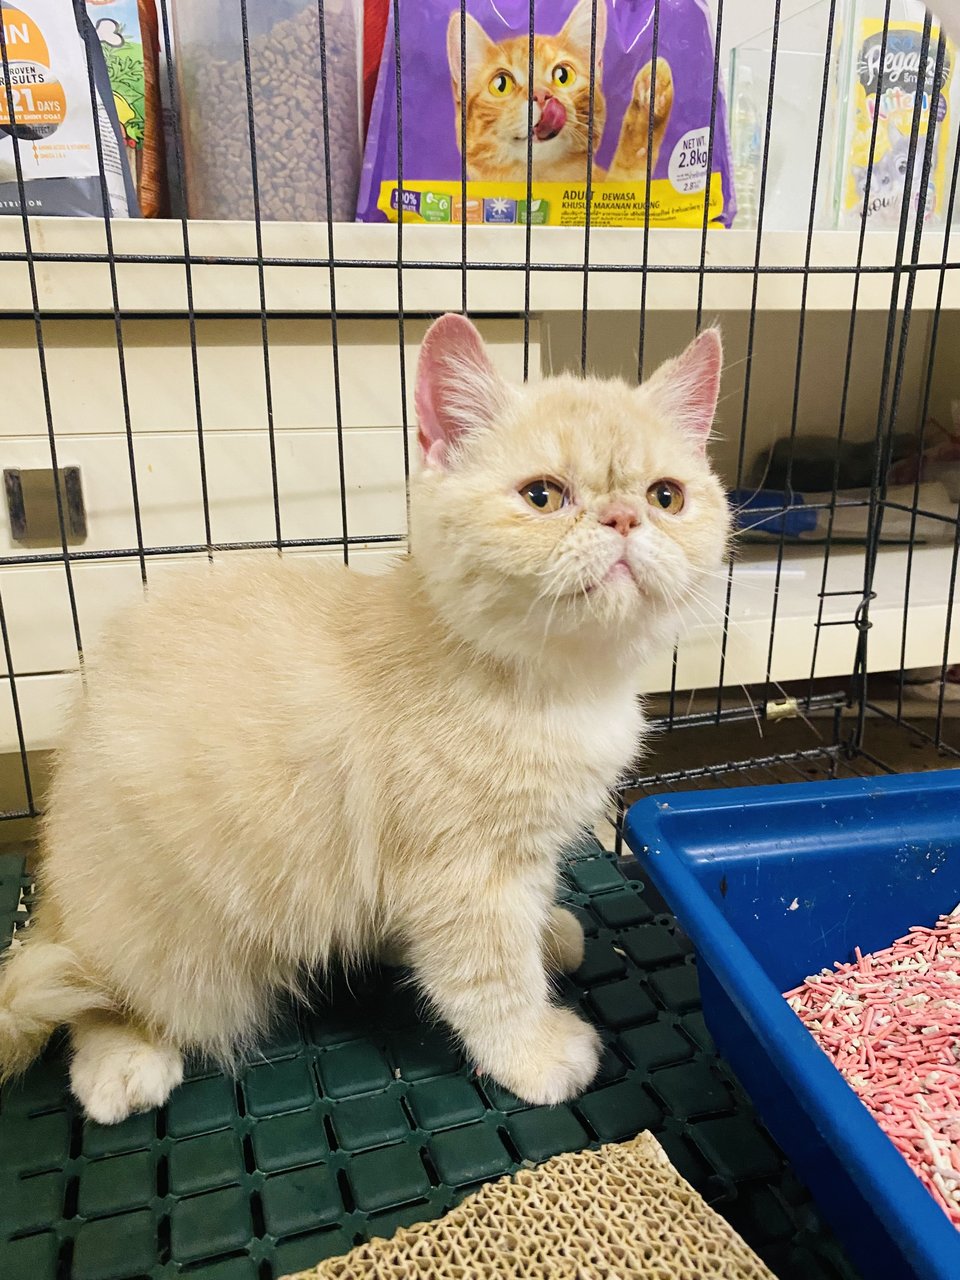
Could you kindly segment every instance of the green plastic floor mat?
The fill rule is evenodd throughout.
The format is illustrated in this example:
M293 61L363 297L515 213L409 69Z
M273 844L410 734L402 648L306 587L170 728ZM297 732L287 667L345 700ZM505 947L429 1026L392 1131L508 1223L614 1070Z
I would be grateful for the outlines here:
M259 1058L235 1081L196 1067L162 1111L140 1115L110 1129L83 1121L67 1090L64 1046L56 1041L23 1079L0 1094L0 1277L4 1280L112 1280L188 1276L198 1280L270 1280L347 1250L356 1242L444 1212L480 1182L564 1152L653 1130L680 1172L720 1211L783 1280L855 1280L855 1274L717 1055L703 1023L689 944L656 897L592 843L583 846L568 872L568 896L588 934L582 970L560 983L562 999L578 1006L600 1028L606 1047L601 1074L587 1094L569 1106L530 1108L493 1083L475 1077L443 1030L424 1020L415 991L396 974L380 973L338 981L314 1010L289 1011ZM20 861L0 856L0 937L12 931L20 889L28 887Z

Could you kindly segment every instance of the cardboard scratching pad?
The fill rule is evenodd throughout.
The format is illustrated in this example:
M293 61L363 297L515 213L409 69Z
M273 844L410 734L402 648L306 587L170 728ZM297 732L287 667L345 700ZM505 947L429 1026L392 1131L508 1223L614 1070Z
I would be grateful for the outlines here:
M509 1276L523 1280L598 1280L629 1276L639 1280L776 1280L772 1273L728 1225L672 1167L661 1147L648 1132L630 1141L560 1156L482 1187L440 1219L400 1229L391 1239L376 1238L289 1280L433 1280L508 1280Z

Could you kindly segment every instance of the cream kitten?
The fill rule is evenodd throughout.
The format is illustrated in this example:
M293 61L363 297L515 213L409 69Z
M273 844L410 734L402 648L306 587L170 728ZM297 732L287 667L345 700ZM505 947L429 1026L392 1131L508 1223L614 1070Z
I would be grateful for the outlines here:
M90 1117L106 1124L162 1103L182 1077L184 1051L200 1051L230 1066L268 1024L278 995L337 957L351 963L373 954L402 954L432 1006L480 1069L530 1103L557 1103L580 1092L597 1072L599 1044L594 1028L552 1000L549 967L576 968L584 953L581 926L555 902L560 851L596 818L643 739L643 718L633 690L639 659L674 634L678 610L721 559L729 528L725 496L704 455L721 373L720 337L708 330L640 387L565 376L521 388L502 382L468 320L446 315L429 330L420 359L416 397L424 464L412 493L412 554L380 578L298 559L267 557L217 565L157 590L118 620L89 671L88 692L64 737L45 821L36 915L0 969L0 1076L22 1071L58 1023L70 1024L72 1089Z

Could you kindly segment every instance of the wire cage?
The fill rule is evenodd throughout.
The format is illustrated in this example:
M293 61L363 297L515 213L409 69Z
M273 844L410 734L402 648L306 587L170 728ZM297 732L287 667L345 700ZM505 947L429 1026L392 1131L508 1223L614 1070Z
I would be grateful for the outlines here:
M513 190L513 226L469 216L482 197L470 172L467 110L449 118L459 168L445 177L445 226L404 215L425 175L410 163L413 124L424 133L404 86L418 0L366 6L381 18L380 100L396 134L381 140L394 172L393 217L351 222L361 175L360 8L344 0L157 0L169 204L166 218L117 216L117 154L93 43L82 45L95 156L83 217L48 216L57 192L34 182L38 146L52 134L28 121L20 9L0 13L0 167L0 300L3 469L8 520L0 520L0 629L4 666L0 708L0 813L10 842L33 831L66 695L83 681L84 649L116 607L192 564L251 550L335 558L367 572L406 549L408 479L416 464L412 388L417 349L431 317L451 309L476 319L500 369L520 381L565 369L640 380L708 323L721 323L727 356L714 454L740 524L729 558L673 650L654 656L638 676L660 734L621 791L614 818L637 793L864 773L955 761L960 624L955 605L960 539L960 410L954 416L960 282L954 219L960 161L954 45L931 14L895 0L743 3L718 0L637 0L651 104L666 73L680 102L681 70L658 59L685 10L709 22L709 112L687 226L665 226L653 199L655 110L648 111L644 172L634 176L634 214L617 226L603 213L597 64L613 6L590 0L583 179L572 182L579 212L557 226L535 224L535 94L526 91L525 172ZM903 155L892 178L878 110L867 113L854 211L840 218L839 173L850 182L850 119L862 67L848 35L867 9L873 16L878 98L909 17L914 91L899 105ZM574 2L500 5L522 24L519 80L535 81L536 35ZM460 36L444 76L467 82L470 0L446 2ZM670 934L677 1018L696 1021L682 944ZM723 165L741 206L730 227L718 227L711 193ZM848 1276L844 1263L806 1254L782 1275ZM286 114L274 81L289 72L299 115ZM584 910L598 892L634 893L617 878L579 893ZM248 1148L257 1112L240 1111L230 1120ZM881 180L890 209L883 230L872 217ZM267 1241L257 1257L258 1276L277 1275ZM675 1129L674 1154L693 1159L685 1130ZM181 1274L169 1261L143 1274ZM89 9L73 0L78 32ZM635 907L645 920L664 904Z
M340 556L362 568L404 548L412 363L427 318L451 307L483 319L507 370L526 379L564 366L641 378L707 322L723 323L728 353L716 458L733 494L752 497L750 530L766 532L763 545L738 545L692 630L643 674L654 714L668 730L797 716L811 723L810 750L844 758L868 751L872 721L910 722L941 753L948 753L959 525L954 501L927 509L926 457L949 423L953 298L952 229L958 167L955 128L945 162L928 103L947 100L953 48L928 13L917 38L928 90L915 95L899 211L891 230L875 232L868 215L880 112L873 119L861 212L851 230L823 229L842 4L810 5L814 33L805 52L819 83L805 110L815 122L804 206L783 231L775 193L796 55L779 2L769 6L769 29L735 49L733 65L755 63L758 138L745 228L714 229L709 199L700 197L699 226L680 231L658 227L648 199L638 226L594 226L594 78L591 73L581 226L440 226L336 223L338 163L357 168L334 133L345 124L326 99L332 58L349 59L341 40L330 55L324 4L302 10L319 64L318 113L301 160L317 180L324 221L276 222L275 135L264 124L261 43L244 1L216 6L215 20L234 39L249 219L193 220L122 220L112 214L100 117L96 122L101 218L37 219L24 160L30 129L13 130L15 209L0 225L7 397L5 474L10 515L0 586L6 688L4 749L19 759L18 776L6 770L4 817L35 816L46 751L56 743L57 698L82 673L84 645L113 605L190 559L257 547ZM170 179L186 197L202 163L196 136L188 137L187 77L176 70L175 10L158 6L171 139ZM823 442L832 481L802 506L818 533L801 544L789 527L810 427ZM389 10L397 116L397 207L404 207L404 5ZM56 515L38 540L16 526L19 473L36 472ZM717 0L709 136L717 140L732 5ZM17 66L9 24L2 44L7 118L17 120ZM652 2L648 38L655 96L661 30L677 13ZM843 488L844 449L854 441L869 458L862 486ZM892 484L895 449L907 435L917 460L912 482ZM66 481L74 467L82 478L84 537L76 536ZM467 112L459 113L461 211L469 207ZM533 199L534 97L528 94L526 194ZM766 489L755 464L764 445L781 478ZM707 147L702 191L709 191L720 150ZM460 0L461 58L466 69L467 4ZM778 756L758 740L744 758ZM595 56L599 9L592 3L590 41ZM892 38L887 4L879 58ZM97 94L93 61L86 59L91 102ZM945 169L943 196L936 197L935 168ZM918 687L907 672L930 667Z
M868 218L880 113L874 115L859 218L840 231L825 224L823 211L840 135L834 122L842 6L838 0L745 18L730 2L714 4L711 107L701 191L708 192L720 159L719 119L728 61L755 100L753 168L737 168L741 213L731 229L716 229L706 195L691 228L664 229L649 198L634 226L594 225L594 78L591 74L580 226L434 224L335 222L344 205L338 163L357 181L356 155L335 132L352 126L327 98L327 76L357 53L327 36L342 7L289 5L309 31L319 89L299 161L314 178L314 221L278 221L278 203L277 136L264 105L263 22L242 0L215 6L208 16L229 36L242 149L242 200L194 200L203 213L237 207L247 218L188 218L192 185L207 162L186 97L204 90L177 62L195 56L173 29L194 19L162 0L158 10L175 216L163 220L118 218L112 210L104 122L95 112L100 218L42 218L26 164L31 129L12 128L11 198L0 226L8 527L0 563L0 621L4 650L4 818L36 816L63 692L82 675L84 646L113 607L189 560L253 548L337 556L364 569L405 547L412 368L428 317L455 308L480 319L505 370L520 379L569 368L641 378L709 321L723 324L728 355L715 454L723 477L764 542L739 541L688 633L642 675L654 715L667 730L714 727L749 717L758 730L740 758L771 761L804 747L827 763L868 757L875 723L910 724L939 754L948 755L957 628L954 604L960 526L953 497L928 507L935 445L950 441L956 264L950 259L958 167L952 100L953 46L928 13L916 27L927 92L914 94L898 214L882 232ZM807 192L784 226L783 132L792 129L791 96L807 87L808 169L788 175ZM404 208L405 9L399 2L388 13L396 131L397 207ZM802 500L815 536L800 541L791 526L813 433L832 481ZM23 111L12 20L0 39L8 121ZM678 10L655 0L646 32L655 94L659 43ZM459 112L460 212L469 205L467 112ZM527 95L526 207L534 195L534 96ZM867 463L857 489L845 480L845 452L854 445ZM880 61L897 32L889 4L881 7ZM772 720L802 718L811 737L793 741ZM941 129L929 128L930 103L952 103ZM893 483L905 436L915 465ZM461 59L466 70L467 0L460 0ZM29 519L30 495L48 508L46 524ZM596 55L599 6L592 2L590 41ZM93 59L86 57L91 103L98 93ZM730 30L751 29L729 55Z

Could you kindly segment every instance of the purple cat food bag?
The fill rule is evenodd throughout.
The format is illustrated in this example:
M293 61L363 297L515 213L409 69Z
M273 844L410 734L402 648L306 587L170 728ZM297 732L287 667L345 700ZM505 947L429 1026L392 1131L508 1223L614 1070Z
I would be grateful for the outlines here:
M592 146L591 224L632 227L644 224L650 158L649 225L700 227L706 197L710 225L730 226L736 212L725 105L721 91L710 136L714 46L707 0L660 0L656 68L652 64L655 0L537 0L533 47L534 69L531 112L527 89L530 53L528 0L466 0L464 25L458 0L403 0L400 6L400 66L402 94L402 200L404 221L446 223L467 222L509 224L526 223L528 146L532 156L531 222L544 225L582 225L586 206L588 154ZM396 221L398 202L397 94L394 28L390 16L366 145L358 208L359 220ZM461 130L466 136L467 208L462 210ZM591 131L591 50L596 53ZM465 47L466 76L460 59Z

